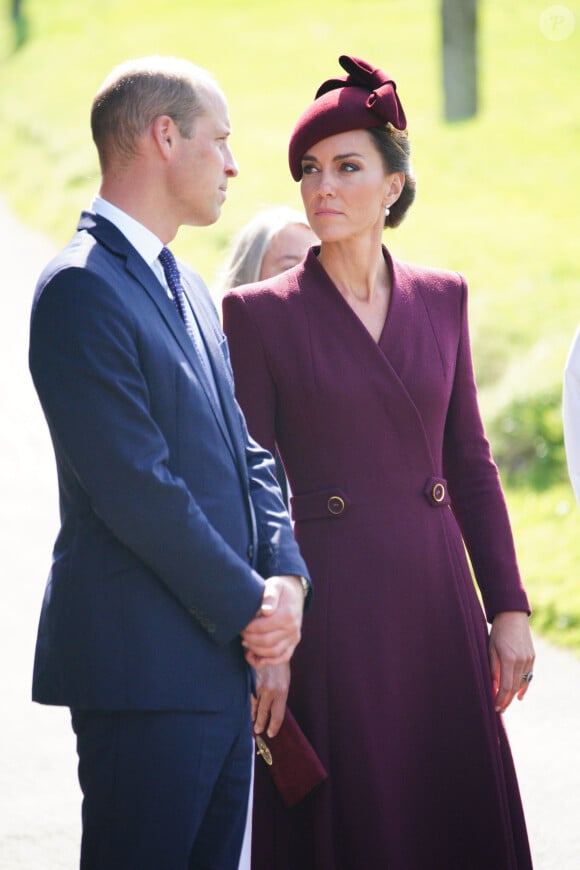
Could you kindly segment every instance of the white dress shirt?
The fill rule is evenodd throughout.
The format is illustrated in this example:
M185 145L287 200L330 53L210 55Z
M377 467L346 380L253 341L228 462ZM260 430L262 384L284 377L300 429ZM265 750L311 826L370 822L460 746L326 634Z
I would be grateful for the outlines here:
M93 200L91 208L93 212L108 220L117 227L152 269L158 279L165 288L170 298L172 296L166 281L162 265L157 259L164 245L158 237L142 224L114 205L97 195Z

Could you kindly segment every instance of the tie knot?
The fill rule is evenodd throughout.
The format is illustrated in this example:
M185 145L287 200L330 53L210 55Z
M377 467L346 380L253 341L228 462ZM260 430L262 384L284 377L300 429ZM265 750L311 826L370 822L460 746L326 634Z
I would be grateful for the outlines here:
M174 256L170 249L166 247L163 247L159 255L159 261L161 262L168 285L170 289L173 293L181 289L181 282L179 270Z

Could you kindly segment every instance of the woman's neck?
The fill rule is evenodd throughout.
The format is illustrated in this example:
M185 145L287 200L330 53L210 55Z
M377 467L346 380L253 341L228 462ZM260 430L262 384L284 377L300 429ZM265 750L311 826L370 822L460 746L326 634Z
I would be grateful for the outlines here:
M322 242L318 260L340 292L348 301L352 299L359 303L371 304L376 294L389 289L390 283L387 265L380 245L338 242Z

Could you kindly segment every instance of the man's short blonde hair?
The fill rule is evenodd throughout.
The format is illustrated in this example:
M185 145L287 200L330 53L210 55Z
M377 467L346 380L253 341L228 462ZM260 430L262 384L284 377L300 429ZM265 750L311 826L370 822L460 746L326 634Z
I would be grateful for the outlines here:
M124 62L113 69L99 89L93 101L91 113L91 127L93 139L96 145L103 172L112 158L128 162L137 152L139 139L156 118L164 115L171 116L183 138L192 138L195 119L204 112L204 97L209 91L219 89L212 75L204 69L182 59L168 56L150 56Z

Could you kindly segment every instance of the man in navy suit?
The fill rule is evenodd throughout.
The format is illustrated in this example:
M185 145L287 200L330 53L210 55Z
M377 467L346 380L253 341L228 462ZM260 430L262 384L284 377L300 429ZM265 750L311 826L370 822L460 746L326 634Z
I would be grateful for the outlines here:
M83 212L75 237L45 270L36 289L31 322L30 369L52 436L58 472L61 522L40 619L33 680L33 700L71 707L84 803L81 867L103 870L235 869L243 835L251 764L251 722L249 704L254 668L288 661L298 641L309 583L276 482L272 457L251 440L235 400L227 346L206 287L196 274L164 252L181 225L206 226L218 219L228 183L238 172L229 144L230 122L223 94L209 73L179 59L154 57L122 64L105 80L93 102L91 122L103 180L90 212Z

